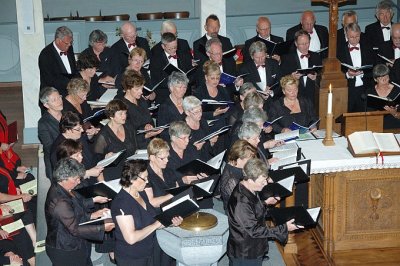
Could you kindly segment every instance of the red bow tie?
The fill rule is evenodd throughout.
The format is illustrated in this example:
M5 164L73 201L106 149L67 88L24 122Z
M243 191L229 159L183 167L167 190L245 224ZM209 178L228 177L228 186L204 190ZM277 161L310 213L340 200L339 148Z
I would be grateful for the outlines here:
M302 54L300 57L302 60L304 57L309 58L310 56L310 54Z
M354 50L358 50L361 48L354 46L353 47L349 47L349 51L352 52Z
M256 65L256 68L259 69L260 67L265 68L265 65Z
M177 59L178 58L176 54L174 55L170 55L169 54L168 59L174 58L172 59Z
M67 52L61 51L60 52L60 56L64 55L67 56Z
M383 29L390 30L391 28L387 26L384 26L380 28Z
M398 47L394 45L393 46L394 51L396 49L400 49L400 47Z
M129 43L128 46L128 48L135 47L136 45L136 44L134 41L133 43Z

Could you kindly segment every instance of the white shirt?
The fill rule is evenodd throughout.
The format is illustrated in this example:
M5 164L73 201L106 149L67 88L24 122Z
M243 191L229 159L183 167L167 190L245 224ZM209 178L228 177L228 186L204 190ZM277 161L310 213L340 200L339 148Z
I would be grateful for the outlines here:
M269 35L268 38L265 38L261 37L258 33L258 37L264 40L266 40L271 41L271 37Z
M400 48L398 48L394 49L395 60L396 59L400 58Z
M260 90L261 88L264 92L267 85L266 74L266 70L265 66L263 67L260 66L257 70L260 77L260 79L261 81L256 84L260 87Z
M321 43L319 39L318 35L314 27L313 29L313 33L309 35L311 36L309 51L314 51L314 52L319 50L324 47L321 47Z
M308 58L306 57L301 58L301 53L297 48L297 54L300 61L301 69L303 69L308 68L309 64L308 63ZM303 78L304 84L306 87L307 75L304 75Z
M60 55L61 50L57 47L55 43L53 41L53 44L55 48L56 49L59 56L60 56L65 68L66 69L68 74L72 74L71 67L69 62L68 57L67 55Z
M362 65L361 55L360 44L358 44L354 47L358 47L360 49L355 49L350 52L350 54L352 61L353 64L352 65L356 67L361 67ZM363 85L363 81L362 80L363 74L356 76L355 86L358 87ZM352 47L350 44L349 47Z
M167 58L169 62L170 63L176 67L179 68L178 65L177 59L170 57L172 58L168 58L171 56L166 52L164 51Z
M384 26L384 25L380 23L380 26L383 27L389 27L389 29L383 28L385 29L381 29L383 34L384 40L385 41L389 41L391 36L390 35L391 30L391 26L390 22L387 26Z

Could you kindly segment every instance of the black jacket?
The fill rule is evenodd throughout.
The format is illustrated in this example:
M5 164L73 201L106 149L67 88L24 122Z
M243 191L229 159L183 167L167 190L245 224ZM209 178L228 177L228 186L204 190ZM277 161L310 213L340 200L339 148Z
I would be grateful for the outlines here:
M227 246L227 255L231 258L237 258L252 259L261 258L269 251L268 240L269 238L273 238L282 243L286 243L288 236L288 232L286 224L277 226L273 228L267 227L265 223L266 213L267 215L266 205L260 200L258 196L249 191L245 186L239 183L233 191L229 200L227 209L228 213L229 231L229 236Z
M79 226L80 223L90 220L90 214L85 211L85 207L79 199L70 195L66 190L57 183L53 183L48 191L45 204L45 215L47 226L46 246L69 251L83 249L87 248L86 239L90 240L101 241L104 235L104 225L89 225Z
M383 33L381 27L381 25L379 21L377 21L373 23L366 26L365 29L366 39L367 37L368 43L374 48L378 48L383 42L384 44L384 38Z
M249 49L252 43L253 43L259 40L258 37L258 35L256 35L256 36L245 41L245 45L243 49L242 48L243 62L251 61L251 57L249 53ZM272 42L279 43L283 42L285 40L281 37L270 34L270 39Z
M71 69L71 75L68 74L59 54L54 46L53 41L40 52L39 59L40 80L40 89L49 86L56 88L63 97L64 97L68 94L66 89L67 85L71 78L77 71L75 58L74 53L72 45L67 52L69 62Z
M207 39L206 35L204 35L199 39L195 41L194 40L193 47L194 59L200 60L199 65L203 65L205 61L210 60L205 52L205 44L206 46ZM222 48L223 52L230 50L233 48L232 44L229 38L219 35L218 34L218 39L220 40L222 44Z

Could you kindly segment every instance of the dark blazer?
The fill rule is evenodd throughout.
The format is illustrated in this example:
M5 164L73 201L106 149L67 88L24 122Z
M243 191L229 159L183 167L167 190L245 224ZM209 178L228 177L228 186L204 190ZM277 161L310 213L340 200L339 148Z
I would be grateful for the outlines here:
M275 122L272 126L275 133L281 133L283 128L289 128L293 121L303 126L309 126L318 120L313 104L306 98L298 97L301 112L296 114L291 113L290 109L284 105L284 97L282 97L273 103L272 107L269 111L268 116L271 121L281 116L283 116L282 118Z
M66 88L69 81L72 76L68 74L59 54L54 46L53 42L44 48L41 52L39 56L40 84L41 89L48 86L55 87L64 98L68 94ZM71 45L67 53L68 58L71 69L71 75L75 74L77 71L73 48Z
M44 159L46 171L46 175L50 180L52 177L52 167L50 157L52 144L55 141L59 134L59 121L52 116L49 112L44 112L42 116L38 122L38 135L39 139L43 146Z
M111 46L111 55L109 59L109 66L108 68L110 72L109 74L114 77L116 75L124 71L128 65L129 50L123 38L119 40ZM138 36L136 38L136 43L137 47L143 48L146 52L147 56L147 58L150 58L151 54L149 45L146 39Z
M104 225L89 225L79 226L79 223L90 220L90 215L86 210L81 201L77 198L70 195L68 191L67 191L57 183L53 183L48 191L45 204L45 215L47 226L46 246L47 246L65 251L74 251L87 248L86 239L90 240L101 241L104 235Z
M245 41L245 45L243 49L242 48L243 62L251 61L252 60L250 55L249 53L249 49L252 43L258 41L258 35L255 36ZM270 39L272 42L279 43L284 41L285 40L281 37L274 35L270 34Z
M209 60L209 59L205 52L205 47L207 40L206 34L205 36L204 34L200 39L196 40L193 44L193 47L194 59L199 60L200 60L199 65L203 65L205 61ZM227 51L233 48L232 44L229 38L219 35L218 34L218 39L220 40L222 44L222 48L223 52Z
M109 75L110 71L109 67L110 67L109 63L110 63L111 52L111 48L109 47L105 47L102 53L101 52L99 56L100 58L100 65L97 70L98 72L102 72L101 76L100 77L104 76ZM94 52L92 47L90 45L89 47L82 51L81 54L88 54L96 57L97 59L97 55Z
M318 75L316 80L314 81L308 78L307 77L306 85L304 85L303 76L299 80L299 95L306 97L314 104L315 102L316 93L319 93L320 83L320 75ZM281 72L282 76L290 74L301 68L300 60L296 52L281 56ZM311 67L314 65L322 65L322 61L320 55L316 53L309 51L310 57L308 61L308 66Z
M375 63L375 56L373 52L372 48L368 43L369 41L362 37L360 40L361 61L361 65L367 65L369 64L374 65ZM349 49L343 49L339 55L338 53L338 58L340 62L345 63L351 65L353 65ZM363 78L364 86L369 85L371 84L372 80L372 69L368 70L364 70L364 76ZM355 78L353 79L348 79L348 86L351 87L355 87ZM342 70L345 74L346 73L348 69L342 66ZM346 47L348 47L348 43L346 43Z
M390 73L390 80L395 83L400 84L400 58L396 60L395 61Z
M263 90L257 84L257 82L261 82L260 76L256 66L253 60L251 60L242 64L239 70L239 74L250 73L243 77L244 82L252 82L258 90ZM274 59L266 58L265 63L265 67L267 86L270 86L280 81L281 76L280 69L278 62ZM279 85L278 85L273 88L274 93L274 97L279 97L282 95L282 91Z
M153 47L152 51L152 55L150 59L150 71L151 81L153 85L158 84L161 80L165 78L165 79L157 90L156 93L156 103L163 103L169 95L169 91L167 83L168 78L168 74L164 71L163 72L164 67L168 65L169 61L164 51L160 44L157 48ZM181 70L185 72L189 71L192 67L192 58L190 52L187 51L187 48L179 49L179 47L176 53L178 66Z
M229 225L229 234L227 246L227 255L231 258L254 259L261 258L268 252L269 248L267 240L272 238L277 240L282 243L287 242L288 232L286 224L275 226L277 227L270 228L265 224L265 220L267 213L266 205L260 200L258 196L254 194L243 185L240 182L233 191L229 200L227 208Z
M345 36L344 28L342 28L337 30L337 49L336 53L337 55L340 54L340 50L344 49L346 47L347 43Z
M373 48L378 48L383 42L384 44L384 38L383 33L381 27L381 25L379 21L377 21L373 23L366 26L365 29L366 39L367 37L368 42L371 46Z
M321 44L321 49L329 46L329 36L328 29L324 26L315 24L313 29L315 29ZM298 31L302 29L302 27L301 22L300 24L288 29L286 33L286 41L290 40L294 40L295 34ZM320 54L322 59L327 58L328 54L328 50L325 50Z
M393 44L392 40L388 41L387 41L380 44L378 48L378 54L379 54L386 57L387 58L393 60L395 57L395 49L393 48ZM378 56L377 59L377 63L385 64L388 62Z

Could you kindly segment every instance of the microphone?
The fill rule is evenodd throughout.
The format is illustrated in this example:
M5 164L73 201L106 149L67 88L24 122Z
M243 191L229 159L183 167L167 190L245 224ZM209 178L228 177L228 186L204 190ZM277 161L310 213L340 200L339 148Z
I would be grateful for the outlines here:
M364 106L364 110L365 126L365 131L369 130L368 129L367 114L367 96L364 92L362 95L361 93L361 99L363 102Z

